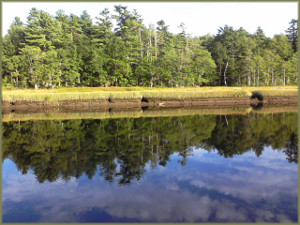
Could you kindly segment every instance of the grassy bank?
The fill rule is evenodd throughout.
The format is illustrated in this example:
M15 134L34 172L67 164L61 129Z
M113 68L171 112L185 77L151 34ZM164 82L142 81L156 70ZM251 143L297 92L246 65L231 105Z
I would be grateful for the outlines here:
M147 99L155 99L172 100L178 99L182 100L187 99L205 98L224 97L224 98L231 97L250 97L254 91L258 91L265 96L298 96L298 86L286 86L284 87L212 87L190 88L156 88L134 87L111 87L107 88L103 87L92 87L70 88L60 88L52 90L46 89L41 89L37 90L31 89L27 89L3 90L2 95L3 101L15 102L16 101L34 101L55 102L69 100L73 101L84 100L105 100L112 99L133 100L131 99L141 100L143 97Z

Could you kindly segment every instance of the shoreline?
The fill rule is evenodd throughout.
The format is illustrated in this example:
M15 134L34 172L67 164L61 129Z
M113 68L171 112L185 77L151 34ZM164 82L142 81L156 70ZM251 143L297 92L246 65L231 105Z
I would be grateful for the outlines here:
M186 107L209 106L223 107L224 106L256 106L261 104L264 105L283 105L298 104L298 96L275 96L273 97L265 97L265 99L261 101L247 97L223 98L210 98L188 99L174 99L170 100L160 99L153 99L145 101L138 100L134 99L130 99L126 100L119 99L111 101L103 100L71 100L59 101L54 103L50 102L38 101L14 101L16 102L3 101L2 106L2 112L19 111L41 111L55 109L71 110L80 111L85 111L107 109L107 110L114 109L119 109L142 108L148 107L157 108L171 108Z
M178 107L215 106L219 107L226 106L244 106L271 105L286 105L298 103L298 86L288 86L286 87L214 87L192 88L143 88L139 87L105 88L66 88L50 90L45 89L39 90L4 90L2 94L2 109L4 112L11 111L37 111L54 109L73 110L95 110L120 108L121 109L134 108L157 107L161 108L166 107L174 108Z
M31 111L3 112L2 117L2 122L22 121L33 120L60 120L83 119L106 119L129 118L138 118L180 116L207 115L247 115L251 113L261 114L293 112L298 112L298 105L287 105L284 107L280 107L277 105L272 106L264 106L261 108L255 108L247 106L231 107L233 106L213 107L206 106L202 107L192 107L170 108L160 108L156 107L152 108L135 108L121 109L119 108L108 110L103 109L99 111L81 111L67 110L55 109L43 111L37 111L35 112Z

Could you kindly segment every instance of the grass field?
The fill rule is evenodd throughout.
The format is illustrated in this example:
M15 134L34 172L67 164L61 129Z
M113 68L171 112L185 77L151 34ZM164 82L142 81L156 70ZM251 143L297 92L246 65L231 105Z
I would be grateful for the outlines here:
M54 102L68 100L97 100L120 99L127 100L147 98L148 99L162 99L167 100L204 98L225 97L250 97L254 91L259 91L264 96L298 96L298 86L286 86L284 87L212 87L190 88L157 88L135 87L96 87L60 88L52 90L53 89L15 89L13 90L3 89L2 95L3 101L15 102L16 101L35 101Z

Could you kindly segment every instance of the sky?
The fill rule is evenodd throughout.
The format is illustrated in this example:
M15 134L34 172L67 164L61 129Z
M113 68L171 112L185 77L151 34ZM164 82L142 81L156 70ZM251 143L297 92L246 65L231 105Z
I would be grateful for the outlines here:
M173 33L179 33L180 29L178 27L180 23L184 23L186 27L186 32L193 36L200 36L208 34L213 35L217 33L218 28L227 25L231 26L235 29L242 27L249 32L254 33L259 25L262 28L266 36L272 37L276 34L284 33L289 26L289 22L293 19L298 19L298 2L245 2L241 3L193 2L73 2L75 3L65 2L2 2L2 35L8 34L6 33L15 16L20 17L22 22L26 23L26 19L29 13L30 9L34 7L40 10L44 10L52 15L59 9L63 9L67 15L72 13L79 16L83 10L87 11L93 19L105 8L109 8L113 14L113 5L119 5L128 6L128 10L132 11L135 8L144 20L143 24L147 26L150 24L156 25L157 21L163 19L169 27L169 31Z

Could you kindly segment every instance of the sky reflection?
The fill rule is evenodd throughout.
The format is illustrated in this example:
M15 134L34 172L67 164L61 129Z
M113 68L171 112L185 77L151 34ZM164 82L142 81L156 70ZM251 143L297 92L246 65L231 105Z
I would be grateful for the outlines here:
M31 170L27 175L22 175L11 160L6 159L3 164L3 222L297 222L297 164L288 162L284 153L265 147L262 154L259 158L252 152L247 152L242 155L236 155L232 158L224 158L216 153L200 149L194 149L185 166L181 166L179 162L182 158L177 154L171 155L169 163L164 167L159 165L153 169L147 164L145 173L139 181L134 181L129 185L121 186L115 181L110 184L99 175L99 171L90 181L85 174L78 179L72 178L67 182L60 179L51 183L47 181L39 184Z

